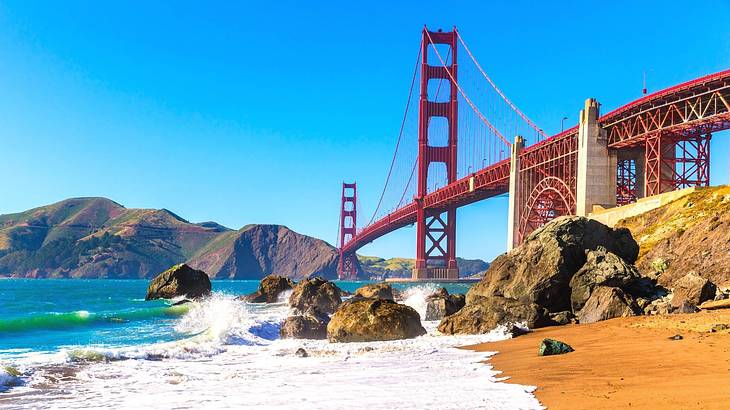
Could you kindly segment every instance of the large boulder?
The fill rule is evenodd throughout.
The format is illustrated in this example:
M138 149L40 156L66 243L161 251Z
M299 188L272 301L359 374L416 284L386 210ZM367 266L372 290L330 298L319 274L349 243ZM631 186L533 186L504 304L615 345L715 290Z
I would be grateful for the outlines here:
M691 272L679 279L674 283L673 296L671 302L672 306L676 308L686 302L691 304L697 306L706 301L713 300L715 296L717 288L712 282Z
M571 302L573 312L577 312L582 309L584 305L590 297L594 289L601 286L615 287L624 288L637 282L641 277L640 273L636 267L629 264L623 259L602 247L595 250L588 251L586 263L573 276L569 283Z
M549 316L548 311L541 306L503 297L493 296L468 303L460 310L454 314L443 318L438 327L439 331L444 334L474 334L487 333L502 324L509 324L524 323L529 328L535 328L547 326L553 323Z
M295 284L291 279L282 276L274 275L269 275L261 280L257 291L245 296L245 300L252 303L274 303L278 301L278 298L281 293L294 288Z
M328 316L318 311L314 308L310 307L304 314L291 316L284 321L280 330L280 337L285 338L310 339L327 339L327 326L330 320Z
M456 294L450 295L445 288L441 288L436 292L428 296L426 299L427 304L425 321L440 320L459 311L465 304L465 295L461 294Z
M198 298L210 294L211 290L211 283L207 274L203 271L194 269L185 264L178 264L161 273L152 280L147 289L146 300L160 299L162 298L167 299L181 296L191 298Z
M365 285L355 290L354 296L358 296L366 298L374 298L383 299L394 300L394 296L392 286L386 283L378 283L372 284Z
M295 286L289 300L290 306L303 312L312 307L322 313L331 314L341 305L341 291L335 284L320 277L302 280Z
M467 305L476 300L496 296L500 296L530 304L534 303L554 312L571 310L570 282L573 276L587 261L586 251L596 251L601 247L630 263L634 262L638 254L638 246L627 229L613 229L596 221L581 217L561 217L536 230L527 237L522 245L505 254L501 255L492 263L481 281L472 287L467 294Z
M345 302L333 315L327 327L327 337L330 342L363 342L395 340L413 338L427 333L420 323L420 316L413 308L387 299L359 298Z
M615 287L599 286L591 294L589 298L576 316L580 323L592 323L613 318L633 316L641 313L641 310L632 297L619 288Z
M443 319L439 326L442 333L483 333L493 330L497 325L524 322L531 328L556 324L555 318L560 323L569 322L572 317L567 313L574 312L571 296L571 287L576 286L576 305L582 306L589 298L594 288L606 284L616 284L633 281L636 271L630 266L637 258L639 247L627 229L613 229L596 221L581 217L560 217L531 233L520 246L494 260L481 281L472 287L467 293L465 307L456 313ZM580 276L573 281L574 277L580 270Z

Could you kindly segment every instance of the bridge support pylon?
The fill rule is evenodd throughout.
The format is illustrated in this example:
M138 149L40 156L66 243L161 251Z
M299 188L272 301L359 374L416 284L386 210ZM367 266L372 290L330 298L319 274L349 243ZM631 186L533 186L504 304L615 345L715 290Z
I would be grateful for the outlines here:
M458 129L457 80L457 45L458 39L456 31L446 32L429 32L425 27L422 33L421 76L419 110L418 164L417 219L416 261L412 274L413 279L458 279L458 267L456 261L456 206L437 209L429 208L426 202L429 166L433 163L442 163L446 166L447 184L457 180L457 133ZM448 140L446 146L433 146L429 144L429 125L432 117L444 117L448 124ZM429 65L428 54L437 43L450 46L451 64L445 67L440 65L436 66ZM443 80L450 84L448 101L440 101L430 100L428 94L429 80Z
M355 252L344 252L343 249L345 244L355 236L357 225L357 186L356 182L350 183L343 182L342 187L340 224L339 231L339 248L338 277L341 280L356 279L359 266Z
M587 216L592 212L595 205L599 205L603 207L612 207L616 205L617 167L617 153L608 149L606 132L602 129L598 121L600 108L600 104L594 99L586 99L584 109L580 111L578 138L578 147L576 185L576 215L581 216Z
M510 170L509 191L508 220L508 239L507 250L509 251L518 245L518 240L519 224L520 220L518 212L520 211L521 203L518 197L520 189L520 163L519 156L524 147L524 138L521 136L516 136L515 141L511 148Z

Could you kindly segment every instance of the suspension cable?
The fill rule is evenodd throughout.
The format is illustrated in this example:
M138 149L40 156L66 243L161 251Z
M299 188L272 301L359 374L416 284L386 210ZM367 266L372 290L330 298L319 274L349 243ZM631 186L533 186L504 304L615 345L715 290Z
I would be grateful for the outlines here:
M405 111L402 121L395 149L386 179L386 181L375 210L370 220L366 226L372 224L375 219L384 198L396 160L399 147L405 126L410 105L412 98L415 81L418 71L419 62L421 57L422 41L419 49L413 74Z
M454 29L460 42L480 72L492 87L511 108L524 120L540 135L544 138L548 137L543 130L536 126L522 111L518 109L496 85L493 81L482 68L470 50L461 36L458 30Z
M484 116L473 103L469 97L465 93L453 76L453 75L446 65L443 59L437 49L429 33L426 29L426 34L429 40L429 42L445 70L454 84L472 109L480 118L507 146L511 146L507 139L505 139L502 135Z

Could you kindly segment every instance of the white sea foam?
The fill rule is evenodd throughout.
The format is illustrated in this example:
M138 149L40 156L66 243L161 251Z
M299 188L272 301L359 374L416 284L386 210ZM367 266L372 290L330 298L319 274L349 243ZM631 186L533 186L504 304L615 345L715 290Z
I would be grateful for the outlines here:
M424 284L421 285L410 287L402 291L402 303L412 307L417 311L422 319L426 317L427 302L426 297L436 292L439 288L436 284Z
M49 385L49 376L39 369L28 381L21 394L6 403L0 395L0 406L18 407L35 406L49 408L100 407L147 408L210 408L323 409L361 407L376 409L498 409L505 408L524 409L541 408L531 393L535 388L500 382L496 372L482 362L491 355L457 348L459 346L506 338L503 328L479 336L445 336L436 334L436 322L424 322L429 334L415 339L386 342L332 344L325 341L278 339L279 324L289 311L285 304L255 305L243 303L230 296L217 294L191 308L177 323L176 330L190 336L179 341L131 348L109 349L88 348L107 359L76 366L72 377L56 389L34 390L33 385ZM419 287L406 292L406 303L425 313L425 297L437 288ZM294 353L300 347L308 351L309 357L299 358ZM68 350L65 357L66 363L71 362ZM163 359L161 360L120 360L131 359Z

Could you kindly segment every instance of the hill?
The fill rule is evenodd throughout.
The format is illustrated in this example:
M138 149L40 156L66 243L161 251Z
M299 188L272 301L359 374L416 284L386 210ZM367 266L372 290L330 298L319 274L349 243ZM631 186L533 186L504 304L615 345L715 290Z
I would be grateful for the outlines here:
M697 189L691 193L654 210L620 221L618 225L628 228L641 247L637 265L644 274L659 275L659 284L670 287L677 279L692 271L708 279L721 286L730 286L730 186L722 186Z
M294 278L316 275L332 278L336 276L337 252L335 248L318 239L299 234L283 226L271 225L250 225L236 231L212 222L192 223L165 209L128 209L113 201L103 198L75 198L14 214L0 215L0 275L17 277L124 278L150 278L174 264L185 262L203 269L215 278L257 279L274 272Z

